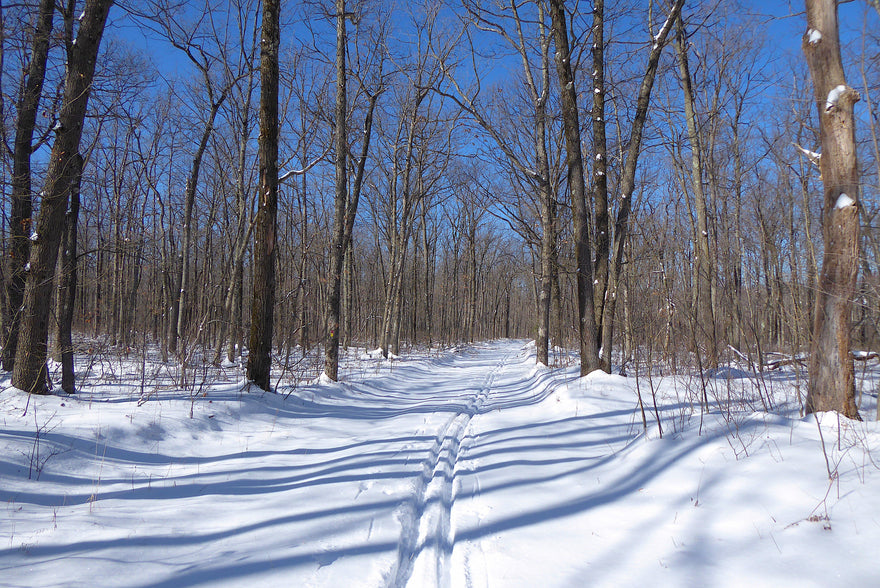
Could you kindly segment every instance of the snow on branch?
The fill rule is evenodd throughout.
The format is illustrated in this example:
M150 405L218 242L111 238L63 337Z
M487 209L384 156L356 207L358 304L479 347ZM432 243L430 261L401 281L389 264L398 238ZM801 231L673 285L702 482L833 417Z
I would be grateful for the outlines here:
M820 164L821 154L807 149L795 143L796 148L807 157L810 162L818 167Z
M838 85L829 92L826 102L826 106L825 111L829 112L836 107L841 96L846 92L847 88L845 85Z
M303 175L324 159L329 151L329 148L317 158L308 164L301 170L290 170L279 176L278 183L280 184L293 177Z

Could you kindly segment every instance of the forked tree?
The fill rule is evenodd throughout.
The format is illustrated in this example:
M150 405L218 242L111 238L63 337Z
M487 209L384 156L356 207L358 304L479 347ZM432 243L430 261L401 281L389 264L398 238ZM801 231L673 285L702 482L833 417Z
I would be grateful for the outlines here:
M662 53L674 22L681 11L685 0L674 0L665 21L656 34L652 34L652 45L637 94L635 111L629 137L625 160L619 180L619 204L613 227L613 243L606 239L599 239L597 243L597 296L603 300L595 307L602 310L601 318L597 313L596 318L601 336L602 362L604 369L610 370L618 289L624 267L624 253L630 232L630 220L636 183L636 171L641 152L642 140L650 106L652 92ZM599 134L605 135L605 122L604 101L595 97L605 95L604 70L604 51L598 48L593 50L595 76L594 81L593 127L594 131L594 161L598 163L594 168L594 204L597 208L597 232L609 232L610 212L608 208L607 187L597 180L601 178L607 179L606 154ZM595 38L604 38L604 2L595 4L593 28ZM608 256L610 257L606 270L600 261ZM594 40L594 45L603 45Z
M21 328L12 380L14 387L33 393L48 393L47 356L51 293L53 285L60 241L63 234L70 187L77 173L80 142L100 44L109 11L114 0L87 0L75 39L68 48L63 104L56 129L56 137L51 152L38 216L34 229L22 309Z

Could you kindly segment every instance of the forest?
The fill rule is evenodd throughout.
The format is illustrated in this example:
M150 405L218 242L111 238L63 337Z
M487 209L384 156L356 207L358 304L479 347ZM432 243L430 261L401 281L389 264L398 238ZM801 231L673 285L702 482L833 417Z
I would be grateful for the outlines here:
M823 279L823 212L819 109L803 48L831 46L831 37L808 27L805 14L746 2L382 2L260 2L256 0L27 2L2 7L3 203L3 367L22 390L43 391L54 385L45 368L47 355L70 367L74 356L148 348L187 370L203 363L232 364L249 351L255 380L263 389L285 374L323 371L335 380L334 349L380 349L385 356L401 356L414 346L440 346L505 337L533 338L545 366L552 347L580 349L583 374L597 367L624 372L634 364L716 367L727 358L745 358L762 367L806 360L813 338L815 309L829 288ZM878 346L876 198L880 166L877 101L880 90L880 8L867 0L840 4L840 50L855 130L855 236L846 316L853 348L870 352ZM267 43L266 9L278 12L273 43ZM62 389L75 391L73 367L64 369ZM273 159L260 140L275 135Z
M315 586L424 587L878 585L876 547L880 542L880 291L880 1L764 2L749 0L0 0L0 100L4 162L0 174L0 585L14 587Z

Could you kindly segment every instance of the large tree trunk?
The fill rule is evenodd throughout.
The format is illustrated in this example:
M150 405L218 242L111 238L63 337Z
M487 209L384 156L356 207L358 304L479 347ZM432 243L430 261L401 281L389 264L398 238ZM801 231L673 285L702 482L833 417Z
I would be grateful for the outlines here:
M334 220L330 252L330 286L326 319L325 354L324 374L335 382L338 378L338 364L341 288L343 264L345 249L345 217L348 198L346 161L347 149L346 116L347 112L346 93L345 51L346 49L345 0L336 0L337 35L336 58L335 148L336 164L336 178Z
M11 197L9 254L5 284L7 297L6 312L4 319L4 339L2 353L2 368L7 371L12 370L17 348L24 288L27 274L26 266L30 251L30 240L32 216L31 165L32 142L44 81L54 14L55 0L41 0L33 40L33 46L25 83L17 108L16 132L13 155L12 192Z
M257 215L254 254L254 280L252 313L247 372L247 378L264 390L270 391L270 377L275 294L275 270L278 181L277 161L278 157L278 104L280 25L280 0L263 0L260 76L261 88L259 117L260 133L258 149L260 182L259 207Z
M12 380L14 387L33 393L46 393L48 389L46 362L48 347L49 307L58 252L68 201L69 189L77 167L74 162L77 156L100 43L112 0L87 0L75 44L68 49L68 64L62 109L51 154L29 260L30 267L25 287L20 334Z
M556 62L561 94L561 105L566 144L567 176L571 200L577 270L578 317L581 365L580 374L585 375L599 368L596 325L593 306L594 286L590 247L583 160L581 150L581 134L573 72L570 60L570 52L565 15L564 0L551 0L549 4L553 27L553 35L556 47Z
M806 0L808 30L803 39L803 47L812 77L819 120L822 151L820 163L824 189L823 216L823 232L825 248L815 309L809 369L809 381L806 408L807 413L836 410L849 418L860 419L855 399L853 360L850 348L850 318L858 270L859 248L859 185L853 107L860 97L858 92L846 85L839 44L837 4L834 0Z

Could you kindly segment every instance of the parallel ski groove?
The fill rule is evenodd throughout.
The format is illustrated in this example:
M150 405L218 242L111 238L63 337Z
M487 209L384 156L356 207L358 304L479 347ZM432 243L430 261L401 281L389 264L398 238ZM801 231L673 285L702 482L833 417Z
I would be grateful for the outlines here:
M454 478L462 444L472 419L480 412L490 396L495 379L511 357L510 353L502 358L486 376L481 386L463 411L459 412L448 420L439 431L428 457L422 464L422 472L414 493L405 505L401 520L402 529L398 547L397 565L389 585L394 588L404 588L412 578L418 561L427 557L431 559L421 567L429 567L428 577L419 577L420 585L447 586L450 581L448 573L450 559L455 540L451 527L451 513L454 497Z

